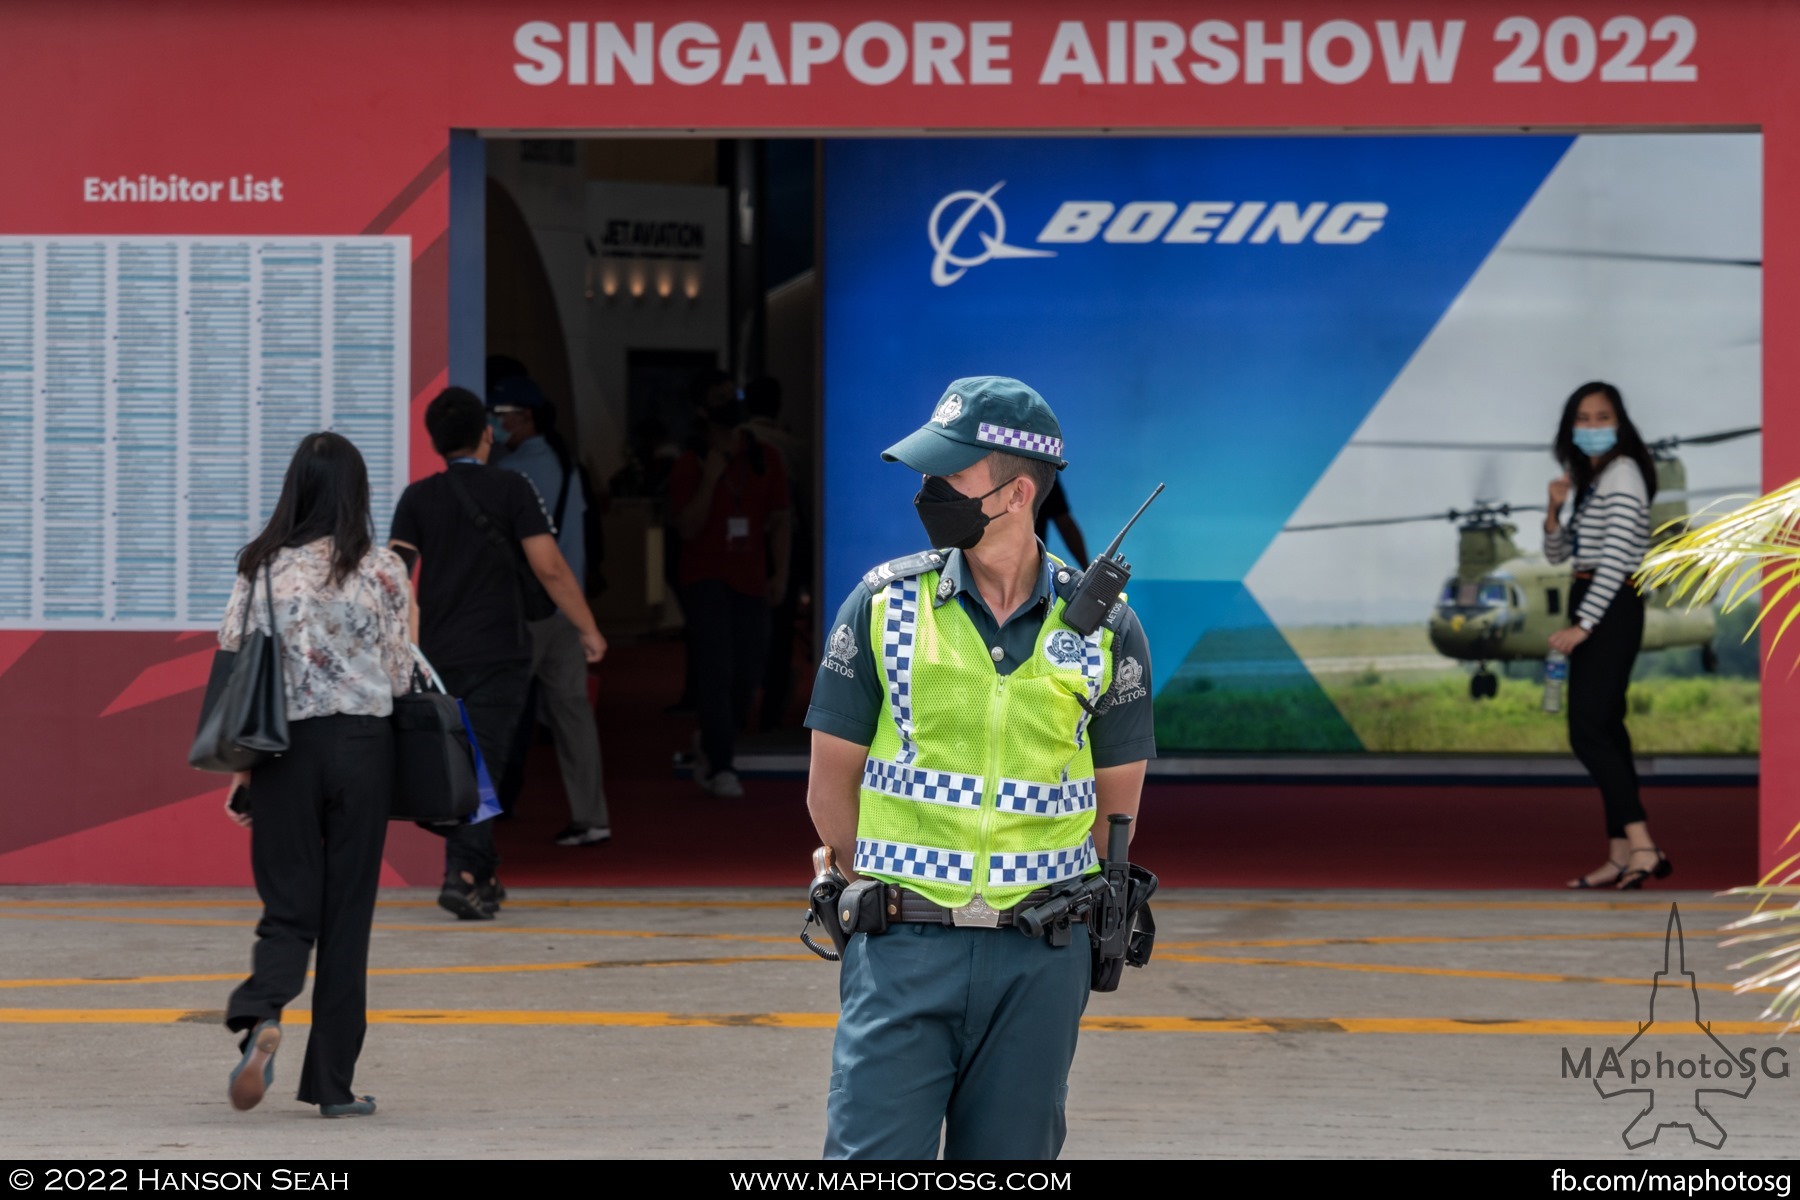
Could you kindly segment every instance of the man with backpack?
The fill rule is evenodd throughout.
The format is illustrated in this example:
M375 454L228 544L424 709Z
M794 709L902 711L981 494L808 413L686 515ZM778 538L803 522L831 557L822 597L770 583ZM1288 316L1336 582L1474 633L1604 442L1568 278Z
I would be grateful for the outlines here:
M462 699L491 778L502 778L531 677L532 643L527 624L561 612L573 626L586 662L598 662L607 650L576 577L561 553L543 502L526 477L487 465L495 439L483 401L470 390L452 385L428 404L424 422L435 450L447 461L445 471L410 484L396 506L389 543L411 567L418 563L419 644L451 693ZM464 920L492 919L504 897L490 821L438 830L447 838L446 875L438 905Z

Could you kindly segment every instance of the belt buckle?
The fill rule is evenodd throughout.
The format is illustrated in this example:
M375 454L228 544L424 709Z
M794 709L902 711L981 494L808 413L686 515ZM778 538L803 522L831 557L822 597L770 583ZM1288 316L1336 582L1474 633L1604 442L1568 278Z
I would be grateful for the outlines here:
M952 925L959 927L998 928L1002 913L990 907L981 895L977 892L966 905L950 910Z

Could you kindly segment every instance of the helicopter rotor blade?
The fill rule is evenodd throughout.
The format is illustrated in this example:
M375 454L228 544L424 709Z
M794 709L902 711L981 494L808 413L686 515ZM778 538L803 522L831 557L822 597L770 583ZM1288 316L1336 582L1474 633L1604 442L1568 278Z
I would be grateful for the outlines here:
M1493 497L1501 492L1500 459L1498 453L1490 452L1482 455L1475 472L1476 486L1475 493L1478 498Z
M1761 258L1735 258L1719 256L1666 254L1591 249L1540 247L1504 247L1505 252L1519 254L1547 257L1583 258L1635 262L1649 262L1667 264L1761 268L1763 264Z
M1666 492L1658 492L1654 498L1655 504L1730 496L1739 496L1749 499L1761 494L1762 488L1753 484L1739 484L1741 485L1677 490Z
M1429 514L1387 518L1380 518L1286 526L1281 532L1303 532L1392 525L1420 522L1453 521L1460 515L1454 510Z
M1328 522L1285 526L1281 532L1303 532L1381 526L1433 521L1446 521L1453 522L1492 516L1502 517L1519 512L1543 511L1544 505L1523 505L1491 504L1483 502L1471 510L1450 509L1439 513L1399 517L1363 519L1337 522Z
M1761 425L1738 428L1707 434L1684 437L1679 436L1661 439L1651 444L1655 448L1671 448L1683 445L1711 445L1759 434L1761 430Z
M1524 451L1548 453L1553 449L1549 443L1514 442L1471 442L1392 440L1369 440L1357 439L1348 443L1349 447L1371 448L1450 450Z
M1554 447L1548 443L1497 441L1429 441L1374 439L1355 439L1348 443L1349 447L1364 448L1551 453ZM1652 450L1671 450L1680 446L1699 446L1712 445L1759 434L1762 426L1756 425L1691 436L1673 436L1646 442Z

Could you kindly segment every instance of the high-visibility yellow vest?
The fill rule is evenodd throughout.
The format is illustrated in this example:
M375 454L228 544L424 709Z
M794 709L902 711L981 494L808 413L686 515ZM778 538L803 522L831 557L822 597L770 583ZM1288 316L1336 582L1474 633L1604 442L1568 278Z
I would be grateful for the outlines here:
M927 556L914 556L872 571L872 648L883 668L883 707L863 775L854 866L858 874L905 886L944 907L961 907L978 894L993 910L1005 910L1036 889L1100 869L1091 833L1096 803L1093 761L1087 734L1091 711L1112 684L1112 629L1104 626L1085 639L1062 623L1063 598L1051 605L1030 659L1003 677L961 603L948 595L938 604L940 573L934 568L909 575Z

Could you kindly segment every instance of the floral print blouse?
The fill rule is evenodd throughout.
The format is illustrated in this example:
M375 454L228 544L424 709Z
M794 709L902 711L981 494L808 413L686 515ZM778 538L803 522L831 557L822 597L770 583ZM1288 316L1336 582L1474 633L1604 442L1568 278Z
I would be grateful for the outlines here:
M281 646L288 719L297 720L336 714L386 716L392 713L392 698L409 690L412 667L408 626L410 579L398 556L384 547L372 547L341 587L332 581L332 538L323 538L296 548L282 548L270 563L275 619ZM218 634L222 649L238 649L246 604L252 596L251 581L239 573ZM256 574L250 627L267 632L269 609L260 568Z

